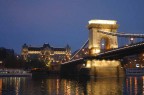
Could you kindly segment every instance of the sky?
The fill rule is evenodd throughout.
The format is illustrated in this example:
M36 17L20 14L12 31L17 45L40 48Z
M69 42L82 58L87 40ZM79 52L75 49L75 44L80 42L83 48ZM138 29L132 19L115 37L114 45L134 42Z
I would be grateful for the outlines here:
M20 54L22 47L23 44L25 43L32 46L41 46L45 43L49 43L51 46L58 47L65 47L68 43L72 49L72 51L74 51L80 48L85 42L88 38L88 34L89 30L87 29L88 21L94 19L112 20L116 20L119 25L118 31L120 32L131 33L136 33L140 34L144 33L144 0L0 0L0 47L6 47L4 48L14 49L16 53ZM122 43L121 39L118 43Z

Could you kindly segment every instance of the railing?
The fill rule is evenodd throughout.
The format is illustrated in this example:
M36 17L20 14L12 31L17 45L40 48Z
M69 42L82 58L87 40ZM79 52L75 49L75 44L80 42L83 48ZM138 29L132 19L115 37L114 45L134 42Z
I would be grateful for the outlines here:
M144 68L127 68L126 71L126 75L144 75Z

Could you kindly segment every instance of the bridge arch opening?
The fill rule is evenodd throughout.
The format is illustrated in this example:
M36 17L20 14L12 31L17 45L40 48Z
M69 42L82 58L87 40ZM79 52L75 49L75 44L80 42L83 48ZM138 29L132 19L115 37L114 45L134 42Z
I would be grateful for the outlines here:
M100 41L100 46L101 52L103 52L110 49L110 41L108 37L102 37Z

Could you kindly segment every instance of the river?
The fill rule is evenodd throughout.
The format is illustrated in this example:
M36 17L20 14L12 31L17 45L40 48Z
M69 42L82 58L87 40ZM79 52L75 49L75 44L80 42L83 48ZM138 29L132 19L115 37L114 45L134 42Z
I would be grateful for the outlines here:
M0 80L0 95L144 95L144 76L128 76L130 77L120 78L94 78L88 79L80 78L82 79L74 78L70 78L68 79L56 77L39 78L25 77L1 77Z

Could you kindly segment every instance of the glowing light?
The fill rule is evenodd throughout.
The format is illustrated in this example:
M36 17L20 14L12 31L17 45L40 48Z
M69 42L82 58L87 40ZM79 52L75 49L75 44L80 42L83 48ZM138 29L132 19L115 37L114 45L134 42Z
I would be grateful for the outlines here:
M42 52L38 51L28 51L29 54L40 54Z
M116 24L117 21L113 20L91 20L90 19L89 24Z
M104 43L102 43L102 46L104 46Z
M109 59L107 62L110 63Z
M92 66L88 63L86 67L89 68Z
M115 62L115 60L112 60L112 62Z
M91 67L91 61L87 61L86 67L89 68Z
M95 68L97 65L97 63L95 61L94 64Z
M105 62L104 58L102 61L103 62Z
M135 38L130 38L131 41L135 40L133 39Z
M138 64L136 64L136 67L140 67L140 65Z
M82 65L85 66L85 64Z
M100 53L100 50L98 49L94 50L93 52L97 54L98 53Z

